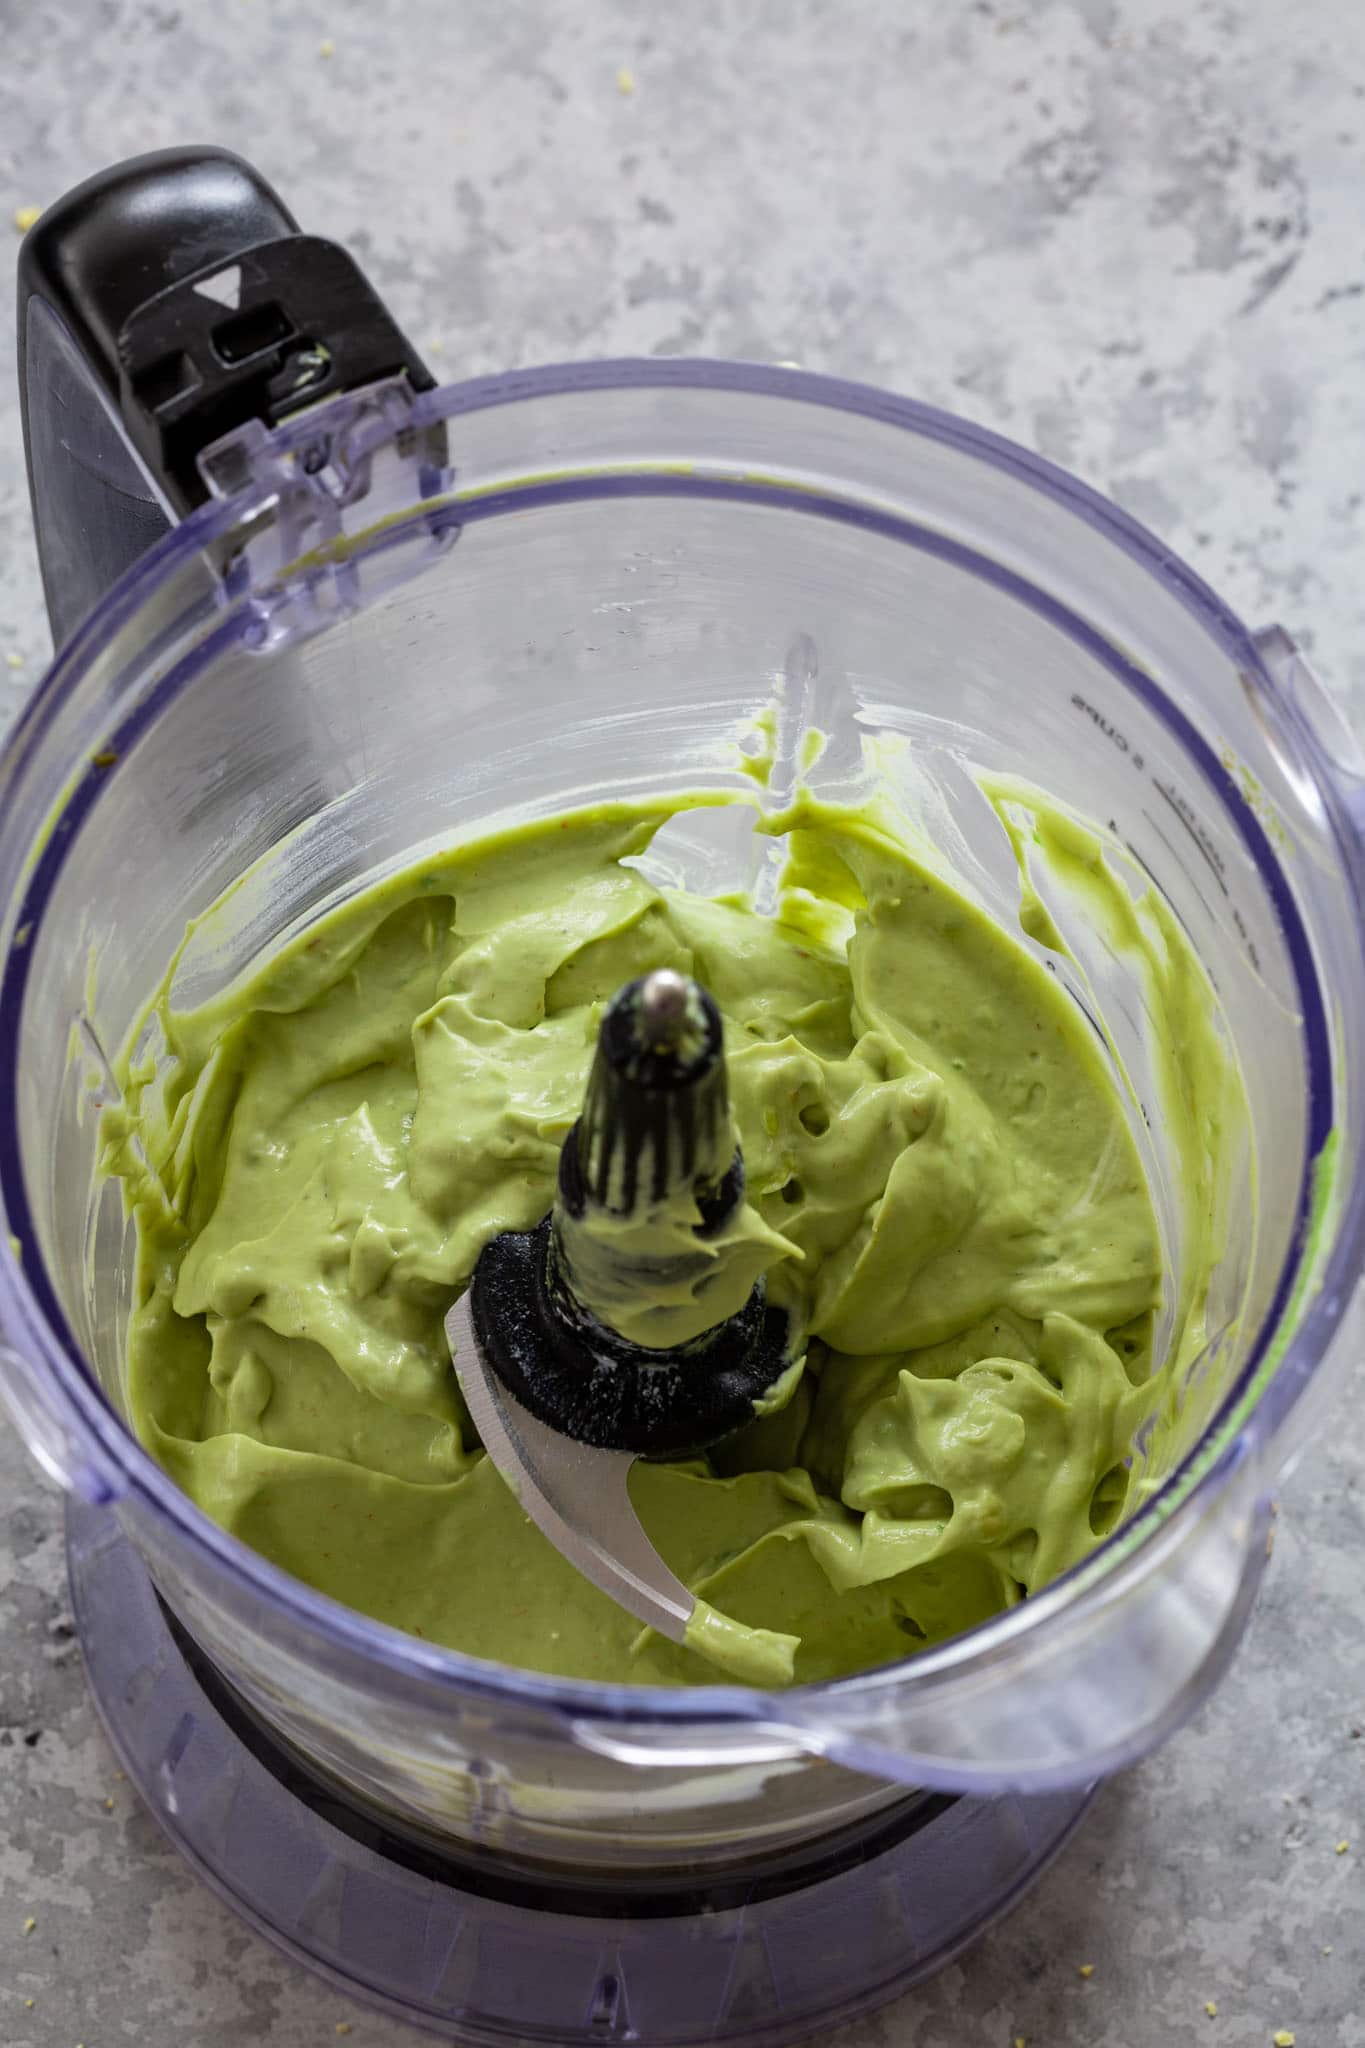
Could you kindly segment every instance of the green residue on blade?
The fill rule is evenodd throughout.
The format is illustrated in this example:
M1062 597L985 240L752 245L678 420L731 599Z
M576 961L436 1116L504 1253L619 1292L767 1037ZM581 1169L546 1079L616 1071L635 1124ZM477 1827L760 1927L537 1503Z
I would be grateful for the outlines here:
M795 1674L795 1655L800 1646L800 1638L760 1628L741 1626L703 1601L698 1601L686 1628L686 1647L715 1668L750 1685L775 1688L790 1684Z

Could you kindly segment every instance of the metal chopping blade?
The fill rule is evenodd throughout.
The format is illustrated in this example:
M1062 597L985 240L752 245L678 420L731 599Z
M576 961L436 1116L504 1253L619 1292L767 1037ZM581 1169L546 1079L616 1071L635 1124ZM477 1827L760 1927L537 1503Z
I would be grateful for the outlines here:
M635 1453L589 1447L541 1422L512 1396L483 1358L473 1332L468 1292L450 1310L444 1325L457 1375L472 1419L489 1457L524 1509L560 1553L592 1583L645 1624L676 1643L683 1643L697 1606L696 1596L671 1572L646 1535L630 1498L628 1480Z

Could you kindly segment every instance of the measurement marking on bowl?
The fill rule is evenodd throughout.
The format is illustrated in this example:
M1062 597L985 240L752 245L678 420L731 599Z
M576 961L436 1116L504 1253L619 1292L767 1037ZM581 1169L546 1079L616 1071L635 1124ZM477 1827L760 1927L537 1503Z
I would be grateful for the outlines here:
M1154 872L1137 848L1124 839L1125 850L1147 876L1153 888L1167 904L1185 932L1193 948L1195 944L1194 936L1183 913L1165 894ZM1173 859L1178 859L1175 848L1152 815L1144 810L1142 816L1167 848ZM1191 885L1207 915L1213 916L1212 908L1192 877ZM1111 819L1108 826L1116 837L1120 836L1116 822Z
M1134 749L1126 735L1103 713L1077 692L1072 692L1070 699L1072 706L1086 715L1105 738L1110 740L1117 750L1132 761L1134 767L1140 771L1145 770L1144 757Z
M1189 799L1174 785L1148 769L1146 760L1123 730L1079 692L1071 692L1069 702L1074 709L1088 719L1122 756L1144 775L1194 843L1227 902L1236 929L1253 968L1260 973L1259 953L1233 896L1226 875L1226 862L1217 844ZM1181 857L1150 812L1144 809L1141 815L1178 862ZM1213 914L1191 875L1190 882L1206 911Z
M1228 909L1251 966L1259 975L1260 969L1259 952L1248 930L1242 913L1218 871L1215 867L1213 871L1226 899ZM1141 815L1177 863L1183 866L1177 849L1151 813L1144 809ZM1162 897L1189 934L1189 927L1176 906L1157 881L1151 870L1135 849L1129 846L1128 850L1149 875ZM1214 910L1195 879L1193 873L1186 869L1186 876L1202 907L1211 920L1215 918ZM1201 842L1196 838L1201 852L1205 851ZM1161 790L1161 785L1154 780L1154 786ZM1210 972L1210 981L1215 979Z
M1152 786L1165 801L1184 827L1208 865L1225 897L1230 894L1223 870L1223 862L1186 799L1153 775Z

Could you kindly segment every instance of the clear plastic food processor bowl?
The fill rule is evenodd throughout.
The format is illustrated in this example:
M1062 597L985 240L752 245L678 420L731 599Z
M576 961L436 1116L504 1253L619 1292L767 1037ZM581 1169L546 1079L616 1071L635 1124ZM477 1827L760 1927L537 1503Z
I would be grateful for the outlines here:
M1360 762L1283 633L1251 634L1151 536L1076 482L998 438L920 406L812 376L747 366L645 362L550 368L423 393L383 384L233 440L209 466L217 494L125 575L61 653L0 760L0 1191L8 1240L0 1253L3 1395L38 1460L104 1526L131 1539L172 1615L252 1710L327 1777L429 1834L539 1869L721 1864L822 1834L918 1789L1044 1794L1083 1785L1160 1741L1207 1694L1235 1647L1264 1562L1269 1494L1330 1377L1361 1257L1365 1033ZM973 773L1023 776L1108 829L1180 919L1212 981L1247 1090L1252 1140L1210 1318L1213 1340L1183 1394L1183 1436L1159 1491L1077 1571L990 1625L898 1665L773 1696L727 1686L673 1692L562 1682L437 1650L320 1598L211 1525L135 1442L123 1419L122 1342L133 1262L118 1191L95 1174L97 1109L113 1085L108 1064L191 919L250 875L186 953L179 986L201 999L262 949L432 841L585 800L752 784L736 768L736 733L774 697L780 705L772 800L792 785L803 730L831 735L811 784L841 794L857 786L864 739L897 734L902 797L1001 918L1017 918L1018 877ZM754 881L747 826L740 812L684 817L657 844L663 871L702 892ZM1070 927L1141 1096L1147 1020L1113 954ZM1175 1272L1182 1258L1172 1169L1155 1107L1144 1147ZM87 463L122 461L112 427L95 423ZM443 422L454 487L421 465Z

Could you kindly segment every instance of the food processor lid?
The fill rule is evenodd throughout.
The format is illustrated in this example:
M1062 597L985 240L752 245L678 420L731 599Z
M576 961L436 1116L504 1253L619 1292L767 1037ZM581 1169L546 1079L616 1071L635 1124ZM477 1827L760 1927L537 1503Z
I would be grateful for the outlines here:
M639 1728L780 1720L780 1743L932 1782L1017 1783L988 1753L965 1759L949 1725L956 1676L969 1668L986 1686L1002 1663L1036 1703L1060 1692L1077 1707L1076 1675L1105 1670L1106 1616L1124 1607L1124 1631L1162 1630L1180 1653L1112 1717L1106 1748L1059 1719L1054 1761L1026 1771L1030 1783L1064 1783L1127 1760L1196 1702L1234 1643L1259 1570L1264 1524L1264 1459L1243 1428L1254 1407L1266 1430L1276 1429L1294 1405L1345 1310L1365 1240L1365 1188L1345 1192L1317 1293L1298 1298L1289 1328L1291 1266L1260 1346L1199 1447L1149 1504L1081 1566L1016 1612L904 1664L774 1697L736 1689L651 1694L506 1672L399 1636L319 1598L213 1528L134 1443L87 1377L54 1298L0 1249L0 1296L13 1340L42 1362L43 1385L19 1356L3 1375L31 1442L48 1440L52 1469L96 1496L134 1487L189 1540L307 1630L422 1678L503 1699L510 1691L554 1705L606 1743L601 1716ZM119 570L126 578L65 648L0 763L0 787L114 625L127 623L175 568L207 552L235 590L242 588L242 524L293 490L340 513L363 499L376 451L402 450L409 508L435 540L502 508L444 497L437 436L458 416L574 392L659 388L744 395L842 414L964 454L1100 533L1182 605L1270 705L1289 695L1249 634L1204 585L1122 512L1048 464L989 433L908 401L800 373L740 365L653 362L579 365L484 379L444 392L413 389L413 367L312 410L317 390L275 393L279 424L246 418L198 465L204 491L218 495L146 556L147 520L110 525L98 547L98 576L72 568L83 605ZM25 245L20 268L21 354L30 470L49 591L77 484L42 435L41 415L56 390L84 377L81 418L100 422L96 482L152 511L157 531L176 502L171 483L153 481L122 433L113 314L98 322L69 301L56 259L36 268ZM1358 903L1365 898L1360 805L1338 782L1316 732L1310 692L1291 713L1332 847ZM1315 1128L1333 1123L1329 1042L1310 948L1291 895L1280 906L1311 996L1325 1090L1314 1105ZM544 491L743 489L757 502L781 493L762 479L564 478ZM1234 786L1205 738L1131 661L1122 679L1159 714L1214 782ZM1159 1579L1202 1540L1203 1590L1175 1629L1167 1629ZM899 514L810 492L801 509L899 534ZM41 898L47 854L10 872L16 906ZM1237 822L1259 865L1279 874L1264 829L1249 806ZM327 538L329 529L280 516L279 560L297 560L300 533ZM935 1699L941 1696L952 1774L934 1777ZM17 1024L25 963L11 952L4 1005ZM908 1753L899 1712L909 1682L918 1702L915 1754ZM112 179L172 175L166 155L119 168ZM187 282L220 275L230 251L216 246ZM79 479L87 527L99 530L89 467ZM1032 602L1026 581L998 564L982 570ZM1065 630L1097 639L1094 629L1054 608ZM234 163L221 152L188 151L170 158ZM1306 1177L1301 1210L1308 1230L1314 1191ZM266 349L292 347L298 324ZM959 545L920 533L918 545ZM54 1425L48 1394L64 1411Z

